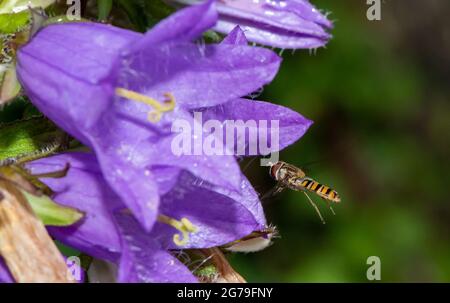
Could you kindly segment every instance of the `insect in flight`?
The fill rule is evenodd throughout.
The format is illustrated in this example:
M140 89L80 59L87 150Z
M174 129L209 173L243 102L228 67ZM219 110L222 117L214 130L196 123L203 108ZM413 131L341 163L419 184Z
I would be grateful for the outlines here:
M306 196L311 204L315 209L323 223L325 222L318 208L306 192L308 191L316 194L327 202L328 202L330 208L333 212L330 203L339 203L341 200L337 192L328 186L321 184L311 178L307 177L303 170L295 166L281 161L279 161L270 166L270 174L278 183L274 193L278 193L287 188L297 191L302 191Z

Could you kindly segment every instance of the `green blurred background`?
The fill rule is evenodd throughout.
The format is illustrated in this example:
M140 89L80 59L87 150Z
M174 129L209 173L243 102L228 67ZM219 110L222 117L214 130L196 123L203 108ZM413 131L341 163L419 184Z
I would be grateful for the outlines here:
M332 215L320 199L316 199L327 222L324 226L302 193L288 191L268 200L265 208L269 221L278 227L281 236L271 247L260 253L244 255L233 255L231 260L236 269L250 281L309 282L331 282L366 281L367 259L370 255L381 257L381 281L450 281L450 210L449 197L450 105L449 101L450 45L450 27L447 18L450 12L449 1L383 1L381 21L368 21L366 17L367 1L350 1L311 1L319 7L331 11L330 19L335 20L334 37L325 49L319 49L316 55L310 55L307 51L283 52L284 62L276 80L265 89L260 99L268 100L291 107L315 122L302 139L281 153L282 160L298 165L314 162L308 169L310 176L335 188L342 196L342 203L334 208L336 216ZM274 185L257 164L251 166L247 173L255 187L262 193Z
M315 122L302 139L281 153L281 159L301 167L306 166L309 176L336 189L341 195L342 203L334 207L336 215L332 215L322 200L315 198L327 222L324 226L301 192L287 191L264 201L268 221L277 226L280 234L272 246L262 252L251 254L230 254L229 258L234 268L250 282L366 282L367 261L368 256L378 256L381 260L381 281L450 281L450 206L448 198L450 143L449 139L450 127L450 26L447 20L450 13L450 2L443 0L383 0L381 21L368 21L366 17L367 5L365 0L327 1L312 0L317 7L333 13L329 17L335 21L334 37L325 49L319 49L314 56L307 51L283 51L284 62L276 79L258 98L287 106L301 113ZM169 12L150 1L136 1L116 0L108 21L118 25L143 31ZM275 186L266 168L261 168L255 160L245 172L257 190L263 194ZM14 120L17 112L22 113L25 101L6 106L0 113L0 122ZM95 19L98 14L96 1L83 1L83 17Z

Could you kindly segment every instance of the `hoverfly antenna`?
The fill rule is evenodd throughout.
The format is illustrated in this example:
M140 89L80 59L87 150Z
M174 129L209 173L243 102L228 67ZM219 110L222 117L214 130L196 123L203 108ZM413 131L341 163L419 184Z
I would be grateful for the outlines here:
M242 170L243 172L247 171L247 170L251 165L257 158L258 157L253 157L253 158L249 160Z

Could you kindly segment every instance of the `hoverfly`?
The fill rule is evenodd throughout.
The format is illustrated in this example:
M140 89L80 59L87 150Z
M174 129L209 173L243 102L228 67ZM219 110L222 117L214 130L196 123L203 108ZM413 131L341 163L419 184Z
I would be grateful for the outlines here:
M332 212L333 211L330 204L333 203L339 203L341 200L337 192L328 186L321 184L311 178L307 177L303 170L295 166L281 161L279 161L270 166L270 174L278 183L274 193L278 193L287 188L297 191L302 191L306 196L311 204L315 209L323 223L326 224L316 204L312 200L307 193L307 191L312 192L316 194L327 202Z

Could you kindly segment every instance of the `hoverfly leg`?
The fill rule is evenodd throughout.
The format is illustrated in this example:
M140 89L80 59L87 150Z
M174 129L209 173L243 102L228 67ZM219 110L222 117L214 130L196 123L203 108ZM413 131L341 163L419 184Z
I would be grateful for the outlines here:
M317 213L323 224L327 224L326 223L321 214L320 211L317 206L312 200L309 196L304 190L303 192L306 196L311 204L315 209Z
M282 192L285 188L284 186L278 185L277 184L275 191L274 190L273 195L275 195Z
M323 199L327 204L328 207L333 215L337 215L336 214L334 211L334 210L331 205L331 202L325 199Z
M334 210L330 204L329 208L333 215L337 215L336 214Z

